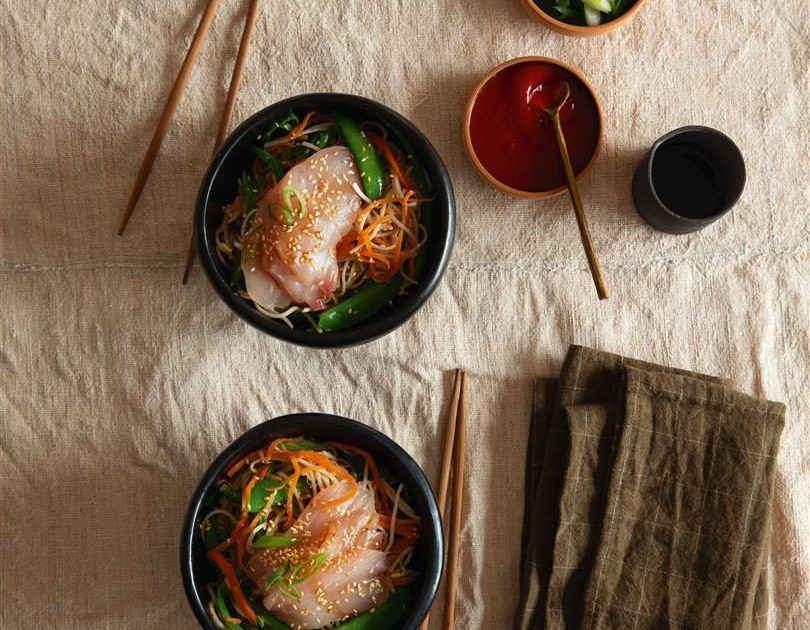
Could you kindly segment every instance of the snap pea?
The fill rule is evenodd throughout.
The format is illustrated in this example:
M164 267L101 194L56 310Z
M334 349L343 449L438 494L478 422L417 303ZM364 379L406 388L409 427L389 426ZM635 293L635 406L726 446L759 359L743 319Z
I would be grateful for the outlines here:
M227 630L239 630L240 625L229 622L228 619L233 618L233 617L227 607L225 599L227 588L224 582L221 582L218 587L216 592L215 605L218 613Z
M292 630L291 627L277 619L276 617L268 613L261 612L257 612L257 619L259 622L257 626L265 630Z
M400 621L410 602L411 596L411 587L405 586L396 589L384 603L377 608L353 618L337 626L336 630L391 630Z
M343 113L336 112L334 116L337 127L344 138L356 161L365 193L371 200L382 198L385 179L385 170L381 159L373 145L365 136L355 121Z

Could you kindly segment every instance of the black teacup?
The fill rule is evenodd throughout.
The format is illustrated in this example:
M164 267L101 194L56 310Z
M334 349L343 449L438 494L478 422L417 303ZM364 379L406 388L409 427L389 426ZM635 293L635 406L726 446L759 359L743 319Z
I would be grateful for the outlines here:
M742 154L734 142L719 131L703 126L687 126L675 130L659 138L637 168L633 180L633 194L637 211L652 227L668 233L683 234L700 230L723 216L735 205L743 191L746 175Z

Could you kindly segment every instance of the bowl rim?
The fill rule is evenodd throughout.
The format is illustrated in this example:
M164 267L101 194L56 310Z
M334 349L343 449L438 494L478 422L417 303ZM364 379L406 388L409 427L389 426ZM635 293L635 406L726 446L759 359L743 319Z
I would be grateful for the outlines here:
M303 412L278 416L259 423L237 437L222 451L206 469L191 496L182 525L179 549L180 570L187 602L201 627L207 630L216 630L192 578L194 573L193 540L204 497L231 462L242 454L250 451L253 438L271 439L274 427L279 430L315 420L337 427L347 428L366 435L403 464L418 490L424 496L430 513L422 516L430 525L435 542L433 551L426 560L429 567L424 578L419 596L410 609L410 616L401 630L415 630L429 611L436 596L444 569L445 557L443 525L433 489L421 467L406 450L391 438L374 427L353 419L328 413L314 412Z
M472 114L478 98L483 87L498 73L512 66L532 62L541 62L559 67L571 73L583 84L594 101L597 114L598 134L596 146L590 159L581 172L576 175L577 182L590 171L601 152L604 139L604 128L603 113L600 101L593 87L581 71L574 67L553 58L542 56L523 56L503 62L491 69L473 88L468 99L463 120L463 135L465 147L469 157L479 174L492 185L503 192L518 197L528 199L545 199L560 195L568 190L566 184L553 189L542 191L526 191L509 186L492 175L482 164L473 147L470 128Z
M414 124L394 110L374 100L357 95L334 92L316 92L295 95L270 104L249 117L230 133L211 159L201 182L195 203L194 226L194 241L198 259L208 279L223 302L244 321L273 338L309 348L345 348L370 342L392 332L411 318L425 303L435 290L447 269L454 245L456 225L456 207L453 186L447 169L438 152L430 141ZM296 108L307 102L317 102L327 100L327 107L339 107L340 103L377 112L396 122L399 131L416 146L415 151L423 159L423 165L431 178L438 203L434 204L434 210L439 205L446 206L446 233L432 235L437 255L432 268L427 268L424 276L416 286L411 288L410 299L407 305L400 306L381 316L376 316L349 328L321 334L307 330L289 328L282 324L271 326L272 320L263 315L251 304L239 297L217 270L216 254L209 245L206 231L207 201L218 173L238 144L262 121L279 110Z
M557 32L567 35L582 37L591 37L606 34L618 28L630 20L634 17L646 0L636 0L635 4L629 8L626 12L612 20L595 26L584 26L571 24L555 18L546 12L532 0L521 0L526 7L536 15L537 19L546 24L546 26Z
M738 145L726 134L714 128L702 125L688 125L671 130L657 139L650 148L646 161L646 166L644 172L649 190L659 209L673 220L689 226L705 227L729 213L739 201L744 191L747 175L744 157ZM720 211L707 217L689 217L678 214L669 208L660 197L653 184L653 165L656 156L660 149L672 139L684 134L693 132L715 137L727 144L731 149L740 172L741 183L740 190L731 196L730 200L725 202Z

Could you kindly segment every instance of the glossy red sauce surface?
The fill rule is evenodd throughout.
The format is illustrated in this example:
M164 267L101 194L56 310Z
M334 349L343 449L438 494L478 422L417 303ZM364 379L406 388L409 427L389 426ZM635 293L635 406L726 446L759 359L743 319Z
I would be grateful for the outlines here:
M492 77L480 90L472 111L470 126L470 135L474 151L479 161L494 178L511 187L524 191L536 192L554 189L565 185L565 176L550 117L529 104L530 97L541 85L565 79L569 84L571 93L559 114L574 172L578 174L585 168L596 150L600 132L597 105L585 86L575 75L557 65L536 61L527 61L504 69Z

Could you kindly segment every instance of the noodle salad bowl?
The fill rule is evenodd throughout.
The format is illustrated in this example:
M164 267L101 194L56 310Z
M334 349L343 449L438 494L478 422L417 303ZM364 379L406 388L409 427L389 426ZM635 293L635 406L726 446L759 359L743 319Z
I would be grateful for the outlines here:
M273 337L304 346L328 348L363 344L390 332L413 316L436 288L448 264L455 233L455 204L451 182L440 157L425 136L400 114L372 100L352 95L326 93L295 96L263 109L239 126L216 153L200 187L195 214L195 244L202 267L222 300L244 320Z
M292 630L327 628L390 630L415 630L428 612L438 589L444 558L442 526L434 494L420 466L399 446L383 434L359 422L327 414L304 413L278 417L254 427L227 447L206 471L192 497L181 534L180 564L186 595L197 621L206 629L247 630L251 629Z

